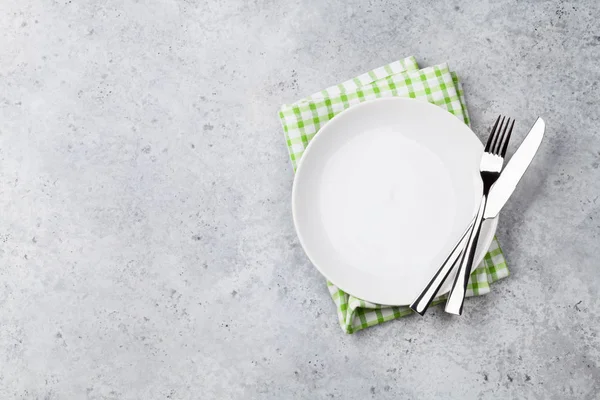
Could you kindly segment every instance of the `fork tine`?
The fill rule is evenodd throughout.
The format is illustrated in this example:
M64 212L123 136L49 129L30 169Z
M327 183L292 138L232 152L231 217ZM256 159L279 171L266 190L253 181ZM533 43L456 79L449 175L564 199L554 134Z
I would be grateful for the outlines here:
M489 153L494 136L495 138L496 133L496 129L500 120L501 116L502 115L499 115L491 131L487 142L484 151Z
M495 147L493 150L493 154L498 155L500 154L500 151L502 147L502 144L506 136L507 130L511 120L510 118L506 118L506 123L503 127L501 134L499 136L497 143L495 143Z
M490 153L495 154L496 154L496 149L498 144L501 140L503 135L502 131L506 117L502 117L502 119L498 127L495 136L494 134L494 139L489 150Z
M507 149L511 134L512 133L515 121L513 118L509 131L508 129L508 134L507 134L502 147L501 148L500 152L500 156L504 158L506 154Z

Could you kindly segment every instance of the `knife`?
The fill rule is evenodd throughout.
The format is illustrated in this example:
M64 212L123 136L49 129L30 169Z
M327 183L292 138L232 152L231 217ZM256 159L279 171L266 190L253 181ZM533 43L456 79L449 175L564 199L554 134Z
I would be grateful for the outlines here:
M496 217L501 209L510 197L524 173L530 164L538 149L544 136L545 128L545 123L542 118L538 118L528 134L510 160L495 183L490 190L483 219L488 219ZM465 238L466 232L458 242L450 255L432 278L424 289L410 306L412 310L423 316L428 306L434 298L450 271L459 263L456 262L462 258L456 256L459 248L462 250L466 243ZM462 307L462 301L460 306L454 303L447 304L446 308L452 307L454 309ZM468 232L473 226L473 222L469 227ZM455 310L457 314L459 310Z

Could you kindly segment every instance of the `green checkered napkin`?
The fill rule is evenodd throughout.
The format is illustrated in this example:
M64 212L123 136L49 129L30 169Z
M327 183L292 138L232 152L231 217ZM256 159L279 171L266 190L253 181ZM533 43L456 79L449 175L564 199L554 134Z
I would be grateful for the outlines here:
M469 119L461 85L456 74L450 70L446 63L420 70L414 57L409 57L376 69L340 84L324 90L292 104L282 106L279 114L283 127L292 165L295 170L308 144L321 127L342 111L356 104L377 98L395 96L422 99L442 107L469 125ZM333 283L327 282L329 292L337 307L340 325L345 332L350 334L362 329L413 313L408 307L384 306L367 302L357 298L337 288ZM508 276L509 272L503 254L495 237L482 263L472 272L468 287L467 296L483 295L489 292L491 283ZM437 304L445 300L445 296L441 296L432 303Z

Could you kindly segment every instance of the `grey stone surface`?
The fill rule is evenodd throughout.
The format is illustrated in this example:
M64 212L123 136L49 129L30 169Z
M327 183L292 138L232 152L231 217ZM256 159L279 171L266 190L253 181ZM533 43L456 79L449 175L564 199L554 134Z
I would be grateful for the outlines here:
M399 399L439 398L448 399L600 399L600 264L600 108L600 4L596 1L455 1L451 2L335 1L142 1L2 0L0 8L0 399ZM513 274L486 296L468 300L464 317L452 318L435 308L424 318L408 317L352 335L342 334L323 280L309 263L296 239L290 213L290 191L293 177L277 114L279 105L407 55L415 55L423 66L448 60L463 80L475 129L482 137L498 113L510 114L521 123L515 137L520 140L537 115L546 117L548 133L537 159L503 213L498 234Z

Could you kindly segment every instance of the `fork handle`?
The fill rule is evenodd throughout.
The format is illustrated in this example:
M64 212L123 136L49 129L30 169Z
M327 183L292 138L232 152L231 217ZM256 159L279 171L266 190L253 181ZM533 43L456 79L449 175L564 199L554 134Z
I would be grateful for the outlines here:
M484 194L482 198L473 229L470 235L466 246L459 261L459 268L456 274L453 285L450 291L445 308L446 312L457 315L462 315L463 305L471 272L483 219L484 214L487 201L487 194Z
M465 246L474 223L474 219L468 227L451 253L423 290L413 302L410 306L412 310L421 315L424 315L433 300L451 271L455 266Z

